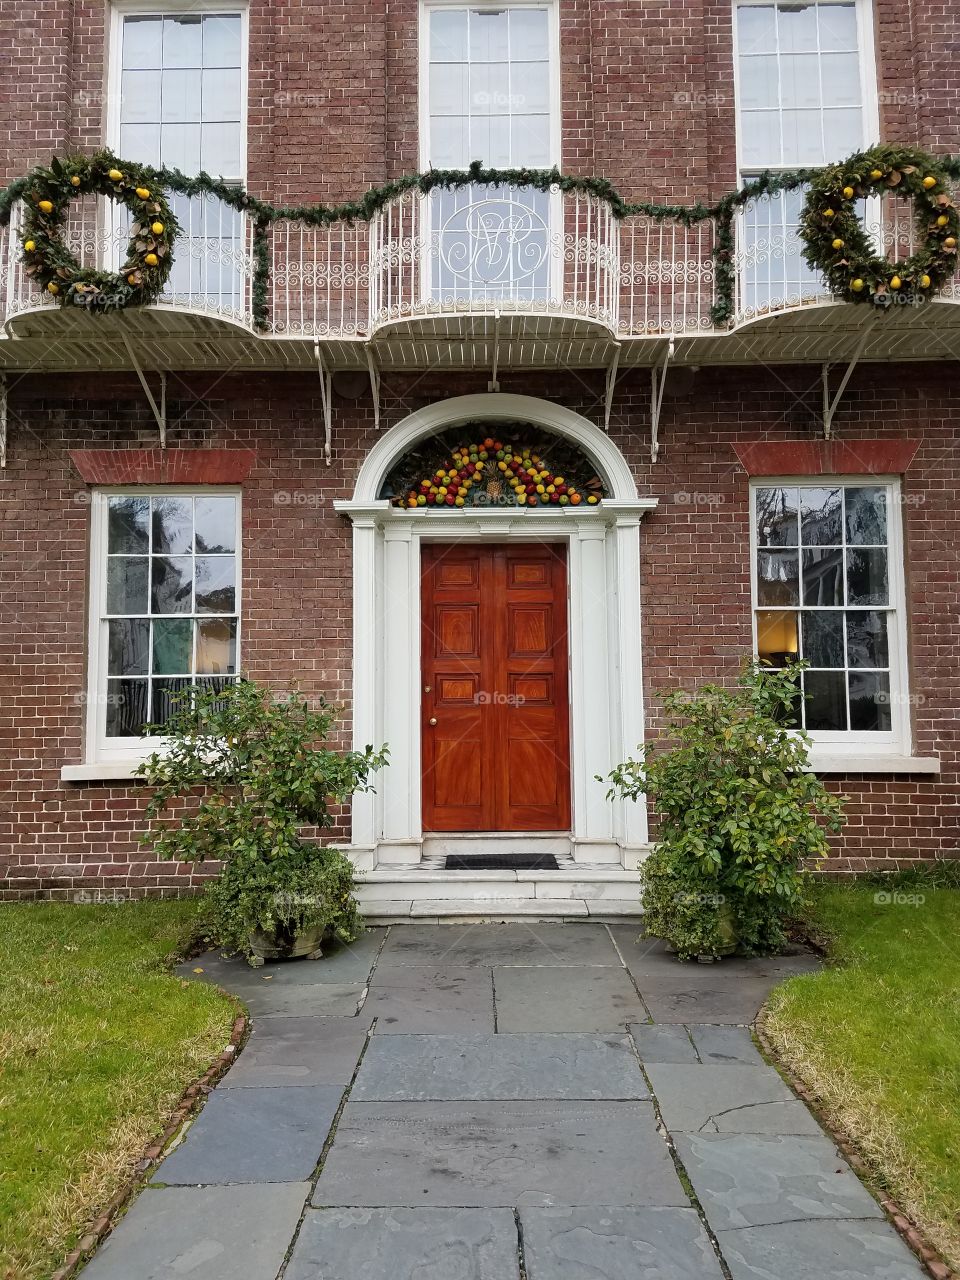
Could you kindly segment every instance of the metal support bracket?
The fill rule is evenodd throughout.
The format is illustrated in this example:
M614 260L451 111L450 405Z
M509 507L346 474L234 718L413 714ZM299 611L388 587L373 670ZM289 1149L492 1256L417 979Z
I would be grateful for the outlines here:
M668 366L674 355L676 349L672 336L668 341L661 363L651 368L651 443L650 454L652 464L657 462L659 451L659 430L662 402Z
M377 368L372 350L368 344L366 348L366 357L371 387L374 417L374 429L380 429L380 373Z
M823 435L825 439L831 439L833 420L841 399L865 348L872 326L868 324L864 329L844 372L838 388L831 399L829 383L829 374L834 365L827 363L823 364L821 372Z
M612 357L606 371L605 380L604 419L604 430L609 431L614 391L617 377L621 348L620 343L615 343Z
M325 363L318 340L314 339L313 347L320 381L322 406L324 425L324 455L326 464L331 466L332 458L332 373Z
M500 392L500 385L498 379L498 368L501 312L498 307L494 312L494 327L491 376L487 388L488 392Z
M166 399L166 374L163 370L159 371L160 383L160 400L158 404L146 378L145 373L130 343L126 333L121 332L122 340L145 394L158 426L160 445L161 449L166 448L166 432L167 422Z
M0 372L0 469L5 469L7 460L8 414L8 388L6 373Z

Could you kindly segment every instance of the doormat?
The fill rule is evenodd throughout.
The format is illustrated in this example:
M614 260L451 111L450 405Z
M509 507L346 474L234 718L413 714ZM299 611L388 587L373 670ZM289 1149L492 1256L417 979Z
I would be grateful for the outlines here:
M474 870L537 870L554 871L559 869L556 857L551 854L521 854L481 855L468 855L452 854L446 856L445 869L465 871Z

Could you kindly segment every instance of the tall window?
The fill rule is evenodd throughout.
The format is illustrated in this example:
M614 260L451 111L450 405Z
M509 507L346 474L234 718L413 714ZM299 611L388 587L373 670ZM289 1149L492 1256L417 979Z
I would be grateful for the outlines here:
M113 144L123 159L180 170L189 176L203 171L232 183L243 182L245 143L244 12L215 9L201 3L192 6L118 12L115 30L114 117ZM217 199L174 196L171 203L184 232L165 295L188 306L195 295L214 296L225 310L242 311L240 215ZM117 210L115 233L119 245L126 244L129 219L124 210Z
M521 4L477 7L438 3L425 7L421 95L421 149L423 167L466 169L475 160L490 168L545 168L559 162L556 75L552 4ZM434 295L492 300L506 299L531 300L548 296L550 277L549 237L551 217L551 195L525 188L489 187L435 193L430 203L431 284Z
M175 695L195 684L221 685L236 675L239 619L239 495L220 491L187 492L167 490L151 493L141 490L125 493L102 493L95 495L93 531L94 565L91 611L93 616L91 688L96 724L96 750L101 756L122 755L137 747L149 724L162 726L169 717Z
M802 676L802 698L798 700L798 721L805 729L828 742L849 742L903 749L906 694L900 628L903 598L896 485L872 481L816 482L759 483L752 491L754 542L754 591L756 650L761 662L774 668L799 657L809 664Z
M764 3L760 0L738 0L736 11L739 164L741 182L748 182L765 170L787 170L834 162L868 145L875 128L862 52L870 48L865 22L866 6L853 0L820 0L816 3ZM822 290L818 275L804 265L797 229L804 193L796 190L746 207L740 227L744 293L743 304L752 311L814 296Z

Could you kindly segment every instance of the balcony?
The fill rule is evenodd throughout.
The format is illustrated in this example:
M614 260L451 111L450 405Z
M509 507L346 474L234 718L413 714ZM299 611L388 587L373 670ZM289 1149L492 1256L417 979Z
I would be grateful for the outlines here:
M727 323L714 323L716 227L710 218L691 224L639 216L616 220L607 202L589 193L474 184L453 190L409 191L386 204L370 221L317 226L287 218L265 228L265 307L255 310L255 233L252 220L211 195L172 198L181 228L168 289L154 306L92 316L77 308L62 309L33 286L20 261L17 208L0 241L0 368L78 369L119 368L303 368L379 370L446 368L601 368L658 365L669 346L677 364L838 361L862 343L863 359L948 357L949 339L940 352L914 308L875 309L837 303L803 262L794 222L799 195L755 198L742 208L735 222L733 314ZM89 197L76 200L66 238L82 265L108 268L121 262L127 241L126 212L114 203ZM865 210L875 238L893 258L911 251L912 210L894 198ZM956 281L924 309L936 309L936 331L946 339L960 324L960 286Z

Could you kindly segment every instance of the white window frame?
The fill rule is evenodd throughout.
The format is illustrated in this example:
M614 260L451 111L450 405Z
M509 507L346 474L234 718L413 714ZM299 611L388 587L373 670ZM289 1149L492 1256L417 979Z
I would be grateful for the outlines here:
M863 136L863 147L867 148L879 139L880 130L877 61L872 0L853 0L857 18L858 46L862 94ZM743 173L766 170L772 173L789 172L799 167L809 167L796 164L744 164L741 119L741 90L738 10L748 7L771 7L785 0L733 0L732 13L733 57L735 112L737 183L743 184ZM811 4L849 4L852 0L806 0ZM836 160L845 158L839 155Z
M471 4L468 0L420 0L418 16L418 99L419 167L423 172L430 166L430 106L429 102L430 40L429 22L431 13L438 10L463 9L498 11L506 9L546 9L548 17L549 68L549 137L550 159L547 167L562 168L561 45L559 15L559 0L505 0L501 3L483 0ZM551 298L558 298L562 290L563 256L550 250L549 290ZM549 204L550 237L552 241L556 228L562 229L563 211L561 192L551 192ZM421 254L420 280L421 296L428 299L431 295L431 256L428 251ZM430 246L430 201L426 196L422 202L424 246ZM497 306L496 302L488 302L486 306Z
M235 497L237 501L236 549L235 554L236 584L235 614L237 621L236 671L241 671L242 615L242 490L236 485L141 485L100 487L91 491L91 518L89 564L88 635L85 742L85 760L90 764L120 764L132 769L140 762L163 748L163 737L106 738L106 708L108 645L108 624L106 616L108 525L108 498L119 496L141 497L183 495L198 496L206 494Z
M859 486L884 487L887 491L887 538L889 605L881 608L891 616L888 632L891 731L823 730L807 731L814 746L813 762L816 767L817 753L830 757L850 757L850 770L856 771L856 757L909 757L911 745L911 719L909 709L909 689L907 611L903 534L901 485L899 477L870 475L808 476L751 477L749 489L751 616L752 653L757 654L757 612L759 608L757 586L757 555L759 548L756 524L756 489L783 487L829 488L835 486ZM778 606L761 606L775 611ZM786 611L791 611L791 606L781 606Z
M121 121L123 20L131 16L174 16L180 14L238 14L241 20L240 85L241 116L240 125L240 173L235 177L224 177L224 181L244 186L247 178L248 93L249 81L249 0L229 0L225 3L214 0L158 0L153 5L141 0L112 0L108 40L108 91L106 121L106 144L118 155Z

